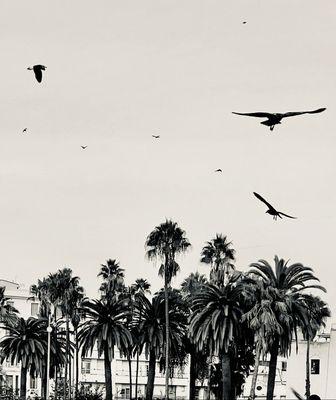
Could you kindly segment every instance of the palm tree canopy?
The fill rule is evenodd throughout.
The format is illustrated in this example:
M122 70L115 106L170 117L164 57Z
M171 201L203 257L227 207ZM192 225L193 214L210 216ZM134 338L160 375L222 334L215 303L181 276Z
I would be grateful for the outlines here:
M86 321L81 324L79 328L79 342L82 347L82 355L92 354L95 345L97 345L99 355L103 354L104 347L108 345L108 353L111 362L114 357L114 345L123 352L132 345L132 336L126 326L126 321L130 313L127 302L122 299L110 298L108 302L106 299L96 300L83 300L80 310L86 315Z
M100 289L105 295L113 293L121 289L124 285L124 269L120 267L119 263L114 259L107 259L106 264L102 264L101 267L99 274L98 272L98 277L102 277L104 281L101 285Z
M19 318L16 325L7 327L8 333L0 342L0 346L4 359L8 360L12 363L17 362L17 363L21 362L24 369L32 369L39 375L41 372L42 361L46 353L47 343L45 334L48 323L45 318L37 318L31 317L26 320L23 318Z
M165 352L165 305L164 292L161 291L153 297L151 301L143 295L139 295L138 300L138 305L135 310L134 320L139 326L140 338L141 348L144 344L147 357L151 349L154 350L157 358L164 356ZM169 289L169 302L170 306L169 313L169 347L172 354L176 357L179 355L181 349L183 337L187 331L188 315L188 307L177 290Z
M259 336L264 338L263 346L265 350L271 346L274 339L279 337L281 354L286 355L290 352L292 339L295 338L297 344L297 328L309 325L309 315L307 302L303 301L304 295L302 291L306 289L318 289L326 291L321 285L311 284L311 281L319 281L313 274L313 270L300 263L290 265L282 259L275 256L275 269L273 270L270 264L264 260L251 264L248 276L253 279L248 290L252 290L254 297L254 305L251 309L244 317L249 321L250 327L256 330Z
M15 325L17 321L18 317L17 316L18 310L8 303L9 298L5 294L5 287L0 287L0 322L5 324L6 325Z
M197 348L200 352L207 346L211 354L218 355L222 352L227 353L230 345L239 332L240 320L242 313L242 306L244 286L239 280L239 274L235 274L230 279L227 285L219 287L209 283L204 285L199 293L194 296L193 300L192 311L190 322L190 327L191 337Z
M155 228L148 236L146 242L147 251L146 255L149 260L158 259L162 260L166 263L159 269L159 274L162 275L166 272L168 282L170 282L172 277L174 276L179 269L179 266L175 260L177 254L186 252L191 246L184 231L179 227L177 223L167 219L165 222ZM168 268L165 272L165 265Z
M228 242L227 237L221 234L216 234L216 237L210 241L208 241L202 250L201 255L201 262L204 263L213 265L217 269L227 263L235 260L235 250L231 246L233 242Z

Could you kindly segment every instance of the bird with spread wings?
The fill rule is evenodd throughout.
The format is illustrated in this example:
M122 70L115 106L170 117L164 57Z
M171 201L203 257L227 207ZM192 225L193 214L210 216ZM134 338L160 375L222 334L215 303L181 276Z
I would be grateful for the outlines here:
M267 213L271 215L272 215L274 220L277 220L277 218L278 216L281 220L283 215L284 216L292 219L296 219L297 218L278 211L269 203L265 200L262 196L255 192L252 193L261 201L265 204L267 205L268 209L266 212Z
M326 110L326 108L321 108L311 111L301 111L295 112L279 113L257 112L247 113L243 113L233 112L233 114L245 116L255 117L262 118L267 118L266 120L261 122L261 124L268 126L269 126L271 131L273 131L275 125L277 124L281 124L281 120L284 118L289 117L305 114L313 114L320 113Z

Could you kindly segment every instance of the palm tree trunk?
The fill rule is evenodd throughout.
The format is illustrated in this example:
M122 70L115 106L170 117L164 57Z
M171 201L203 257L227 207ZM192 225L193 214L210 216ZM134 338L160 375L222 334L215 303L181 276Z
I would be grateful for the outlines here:
M66 352L65 369L64 388L64 400L66 400L68 397L68 393L67 389L68 385L68 374L69 356L69 323L68 316L66 316ZM70 389L69 392L70 394Z
M305 393L307 400L309 400L310 394L310 339L308 335L307 340L306 359L306 393Z
M273 400L275 381L276 375L277 359L278 355L279 339L280 338L276 337L271 347L270 354L269 373L268 377L267 390L267 395L266 400Z
M154 350L150 350L149 364L148 375L146 391L146 400L152 400L153 396L154 384L155 377L156 361L156 355Z
M54 392L55 400L58 400L58 375L59 367L56 362L55 369L55 388ZM57 315L56 308L54 305L54 319L55 323L54 330L54 339L55 343L54 345L57 350Z
M132 362L129 350L127 356L127 357L129 369L129 380L130 396L130 400L132 400L132 369Z
M26 391L27 373L27 368L21 367L20 385L20 400L26 400Z
M258 374L259 364L260 364L261 346L261 340L260 337L257 341L256 348L256 353L255 357L254 370L252 378L250 393L250 399L253 400L255 399L255 391Z
M104 362L105 378L106 396L106 400L112 400L112 384L111 365L111 361L109 358L108 344L105 344L104 349Z
M79 361L78 359L79 355L79 351L78 334L78 330L79 329L75 328L75 351L76 355L75 364L75 395L79 394L78 393L79 371Z
M138 381L139 365L139 348L137 349L136 362L136 372L135 389L135 399L137 399L138 393Z
M222 382L223 386L222 395L223 400L230 400L231 388L231 373L230 358L228 353L224 352L222 355Z
M212 364L211 363L212 359L209 363L208 368L208 385L207 396L207 400L210 400L211 398L211 387L210 383L211 373L211 368Z
M165 336L166 340L165 359L165 400L169 400L169 374L170 376L169 367L169 319L168 288L168 263L166 260L165 271L165 288L164 286L165 294Z
M190 354L190 373L189 392L189 399L191 400L195 400L196 389L196 385L197 373L196 369L195 354L193 350L192 352ZM194 348L192 349L195 350Z
M41 381L41 394L43 399L46 399L47 391L47 360L45 360L45 365L42 366Z

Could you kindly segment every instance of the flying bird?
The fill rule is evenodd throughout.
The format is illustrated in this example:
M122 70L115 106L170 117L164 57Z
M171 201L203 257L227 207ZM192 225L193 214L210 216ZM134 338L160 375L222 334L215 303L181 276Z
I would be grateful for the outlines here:
M81 146L82 149L86 149L88 147L86 146Z
M222 172L222 169L216 169L215 172Z
M305 397L300 395L295 389L291 388L292 391L296 398L300 400L305 400ZM309 400L321 400L321 399L318 395L314 394L309 396Z
M22 133L26 133L27 132L27 128L24 128L22 132Z
M29 67L26 69L31 70L33 70L35 75L36 80L40 83L42 80L42 70L43 72L46 68L45 66L41 65L34 65L33 67Z
M160 135L152 135L152 137L156 139L160 138Z
M248 21L243 21L243 24L246 24L247 22Z
M278 211L269 203L265 200L262 196L255 192L252 193L261 201L265 204L267 205L268 209L266 212L273 216L273 219L276 220L278 216L281 220L282 218L281 214L282 215L289 218L295 219L297 218Z
M305 114L311 114L320 113L326 110L326 108L321 108L311 111L288 112L286 113L273 113L263 112L243 113L233 112L233 114L247 116L262 118L267 118L266 120L261 122L261 124L268 126L269 126L271 131L273 131L275 125L277 124L281 124L281 120L284 118L289 117Z

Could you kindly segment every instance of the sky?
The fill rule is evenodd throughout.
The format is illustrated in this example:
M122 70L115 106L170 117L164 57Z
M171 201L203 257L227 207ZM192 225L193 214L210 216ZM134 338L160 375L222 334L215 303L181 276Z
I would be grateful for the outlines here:
M33 1L3 0L0 18L0 44L2 60L0 67L1 135L0 158L0 228L2 277L29 285L59 268L70 267L78 275L89 296L97 296L99 266L109 258L117 259L125 269L127 284L140 277L150 280L153 292L161 287L162 281L157 275L158 265L145 259L145 239L155 226L171 217L185 232L193 248L178 260L182 270L174 281L175 287L193 271L208 274L209 268L199 262L202 246L219 232L227 235L237 252L236 268L247 271L249 264L263 258L273 263L274 255L312 267L329 293L323 297L336 315L335 269L333 257L336 233L335 207L336 199L335 181L336 175L334 118L336 105L335 89L336 81L336 5L334 0L225 0L111 0ZM282 112L314 109L327 106L325 113L287 118L271 132L256 119L234 115L231 111L244 112L262 111ZM266 212L266 207L253 196L253 191L260 193L279 210L299 218L274 221ZM41 63L47 67L42 83L38 84L28 66ZM152 138L153 133L161 136L158 140ZM213 172L220 167L222 174Z

